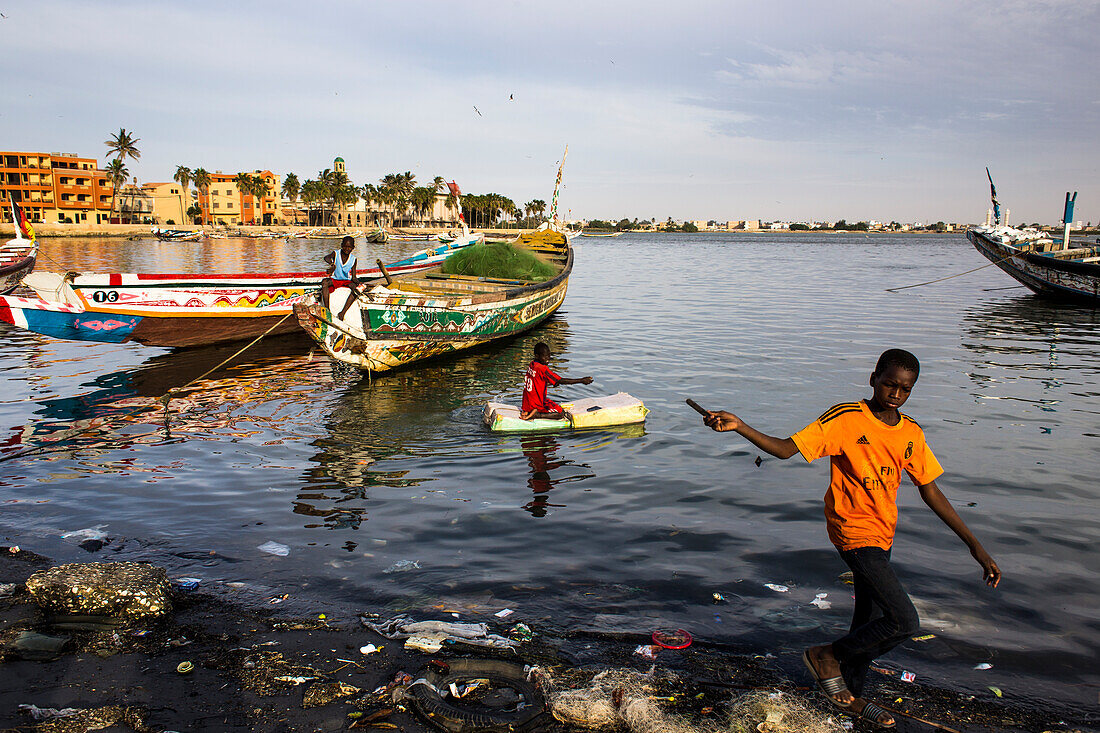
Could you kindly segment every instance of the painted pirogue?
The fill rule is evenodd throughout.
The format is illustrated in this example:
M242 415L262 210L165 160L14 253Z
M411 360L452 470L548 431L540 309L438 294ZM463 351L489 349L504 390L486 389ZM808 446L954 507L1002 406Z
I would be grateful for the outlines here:
M542 231L523 236L515 246L529 249L552 264L557 273L544 282L499 279L443 274L441 266L366 283L358 297L347 289L339 289L331 294L329 311L313 296L294 306L299 323L334 360L368 371L385 371L425 359L443 355L523 332L544 321L559 308L565 298L574 255L565 236L555 231ZM348 297L356 298L342 319L336 317Z

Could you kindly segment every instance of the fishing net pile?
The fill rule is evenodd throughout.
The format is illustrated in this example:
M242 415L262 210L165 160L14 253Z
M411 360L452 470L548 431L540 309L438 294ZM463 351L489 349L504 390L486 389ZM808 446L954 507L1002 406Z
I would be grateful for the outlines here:
M555 267L528 250L516 247L507 243L486 243L466 247L449 256L442 264L442 273L449 274L507 280L518 280L540 282L547 280L557 274Z
M751 691L734 700L727 714L704 720L671 711L670 706L682 697L683 684L669 673L644 673L629 669L606 670L593 675L591 671L554 671L539 667L535 672L549 709L556 719L568 725L593 730L626 730L632 733L844 733L844 729L837 720L810 707L794 696L783 692Z

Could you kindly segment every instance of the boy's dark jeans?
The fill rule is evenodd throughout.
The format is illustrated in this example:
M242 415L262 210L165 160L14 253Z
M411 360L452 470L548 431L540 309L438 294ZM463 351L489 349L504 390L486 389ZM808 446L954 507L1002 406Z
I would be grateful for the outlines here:
M913 604L889 563L890 551L875 547L865 547L839 552L842 558L854 574L855 602L851 627L848 634L833 643L833 651L840 664L842 675L849 690L858 697L862 695L867 671L871 662L906 640L919 629L919 618Z

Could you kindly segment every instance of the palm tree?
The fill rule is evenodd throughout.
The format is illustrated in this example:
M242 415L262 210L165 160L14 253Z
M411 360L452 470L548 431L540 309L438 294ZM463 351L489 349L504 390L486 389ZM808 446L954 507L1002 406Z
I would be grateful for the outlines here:
M264 222L263 199L270 196L273 193L270 182L262 176L258 175L251 177L250 185L250 193L255 197L256 201L254 208L254 212L259 210L259 223L266 224L270 222Z
M113 216L116 198L122 185L128 177L129 172L121 158L115 158L108 163L105 167L108 179L112 184L111 212Z
M372 204L380 201L377 188L372 184L367 183L358 189L358 195L364 202L368 216L371 211ZM377 224L377 216L376 221Z
M541 219L545 219L546 202L540 199L536 199L530 202L533 206L533 213L538 213Z
M293 173L287 173L284 179L281 191L282 197L294 204L294 209L295 225L297 225L297 214L298 212L296 204L301 189L298 177Z
M208 171L201 167L198 167L192 173L192 180L195 184L200 194L206 195L208 200L207 207L202 210L201 221L202 225L206 225L207 214L210 209L209 192L209 186L211 182L211 177Z
M108 147L108 155L113 154L119 159L124 161L128 157L134 160L140 159L141 154L135 144L141 140L134 137L123 128L120 128L119 132L103 143Z
M179 165L173 178L177 182L181 185L182 190L181 197L181 211L186 218L186 208L184 203L184 199L189 197L189 185L192 179L192 173L191 169L183 165Z
M318 173L317 186L316 190L321 207L321 226L327 226L325 214L325 203L333 198L333 193L335 182L335 173L330 169L326 168Z

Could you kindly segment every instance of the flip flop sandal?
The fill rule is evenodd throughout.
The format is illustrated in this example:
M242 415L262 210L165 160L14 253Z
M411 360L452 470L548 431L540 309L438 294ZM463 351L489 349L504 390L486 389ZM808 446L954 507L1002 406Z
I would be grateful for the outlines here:
M842 710L849 711L850 705L841 702L835 698L836 694L848 690L842 676L826 678L820 677L807 652L803 651L802 658L804 663L814 679L818 687L825 695L832 705Z
M879 718L883 716L894 717L890 712L872 702L867 701L861 710L857 713L849 708L849 713L869 722L881 728L890 729L896 728L896 717L894 722L887 724L880 722Z

